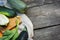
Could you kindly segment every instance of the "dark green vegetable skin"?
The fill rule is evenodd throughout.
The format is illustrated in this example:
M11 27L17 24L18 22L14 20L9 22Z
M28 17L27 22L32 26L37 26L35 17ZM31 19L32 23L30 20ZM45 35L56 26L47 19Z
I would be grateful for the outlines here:
M28 40L28 35L27 31L22 31L19 36L16 40Z
M15 9L22 13L23 13L25 9L27 6L23 1L19 0L7 0L10 5Z
M8 17L12 17L16 16L16 12L11 9L5 7L1 7L0 5L0 14L2 14Z

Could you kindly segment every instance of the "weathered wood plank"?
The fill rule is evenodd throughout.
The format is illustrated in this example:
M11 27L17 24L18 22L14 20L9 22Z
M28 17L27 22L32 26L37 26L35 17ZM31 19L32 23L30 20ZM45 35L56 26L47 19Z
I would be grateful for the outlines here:
M40 30L35 30L35 33L34 40L60 40L60 26L54 26L54 27L42 29Z
M32 21L34 25L34 29L37 28L45 27L48 26L53 25L60 24L60 8L58 3L58 5L54 4L50 4L48 5L40 6L31 8L27 10L27 14Z
M23 0L27 5L28 3L29 8L30 7L38 5L42 5L46 4L55 3L59 1L60 1L60 0Z

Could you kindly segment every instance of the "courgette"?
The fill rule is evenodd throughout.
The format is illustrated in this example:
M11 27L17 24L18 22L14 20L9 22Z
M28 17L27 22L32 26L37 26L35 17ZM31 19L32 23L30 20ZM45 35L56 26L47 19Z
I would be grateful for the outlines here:
M0 14L0 25L5 25L9 23L9 19L5 16L6 15Z
M19 36L16 40L28 40L28 35L27 31L22 31Z
M22 13L23 13L25 9L27 6L23 1L19 0L7 0L10 5L15 9Z
M5 7L1 7L0 5L0 14L2 14L8 17L12 17L16 16L15 10L14 12L12 9L10 9Z

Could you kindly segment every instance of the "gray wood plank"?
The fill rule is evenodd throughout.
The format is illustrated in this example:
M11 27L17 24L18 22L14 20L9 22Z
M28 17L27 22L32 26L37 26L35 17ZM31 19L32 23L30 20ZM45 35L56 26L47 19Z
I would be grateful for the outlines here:
M34 29L39 28L40 28L52 25L60 24L60 8L59 4L48 4L50 5L46 5L35 7L31 8L27 10L27 14L32 21L34 25Z
M48 28L37 30L35 30L34 40L60 40L60 26L56 26L54 27Z
M60 0L23 0L27 5L28 3L29 8L30 7L38 5L42 5L46 4L55 3L59 1L60 1Z
M46 3L50 3L60 1L60 0L23 0L24 2L29 3L39 3L37 4Z

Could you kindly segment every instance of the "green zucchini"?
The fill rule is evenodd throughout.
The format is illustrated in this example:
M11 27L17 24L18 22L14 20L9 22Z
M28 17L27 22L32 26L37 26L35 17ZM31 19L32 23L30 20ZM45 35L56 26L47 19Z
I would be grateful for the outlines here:
M5 16L6 15L0 14L0 25L5 25L9 23L9 19Z
M1 7L0 5L0 14L2 14L8 17L12 17L16 16L15 10L14 12L12 9L10 9L5 7Z
M10 5L15 9L22 13L23 13L25 9L27 6L23 1L19 0L7 0Z
M28 35L27 31L22 31L16 40L28 40Z

